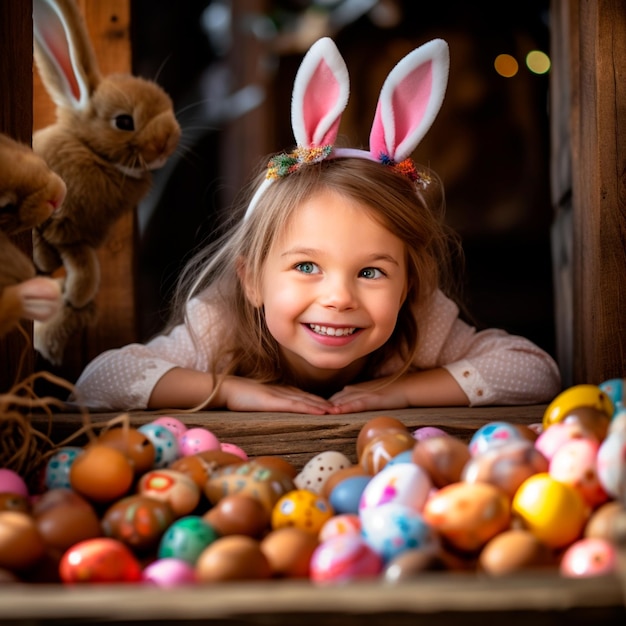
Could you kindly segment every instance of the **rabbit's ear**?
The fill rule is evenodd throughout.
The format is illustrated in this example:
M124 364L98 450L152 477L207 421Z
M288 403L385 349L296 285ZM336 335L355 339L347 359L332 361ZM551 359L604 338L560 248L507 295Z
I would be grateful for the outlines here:
M303 59L294 82L291 113L294 137L298 146L307 147L315 147L334 144L337 136L341 116L348 102L349 90L349 80L347 68L343 59L333 41L327 37L318 40L309 50Z
M381 91L370 136L370 151L377 158L384 156L399 163L409 157L431 126L441 107L446 89L449 69L449 52L447 43L440 39L435 39L419 47L405 57L395 66L386 79Z
M34 49L37 66L46 89L57 106L83 109L89 101L91 95L100 81L101 76L83 17L73 0L33 0Z

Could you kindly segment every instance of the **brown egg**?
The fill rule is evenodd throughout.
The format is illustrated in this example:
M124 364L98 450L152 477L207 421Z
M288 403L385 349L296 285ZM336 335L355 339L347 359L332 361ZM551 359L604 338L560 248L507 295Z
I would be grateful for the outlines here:
M37 527L47 546L63 552L80 541L101 536L102 532L99 518L93 506L89 501L72 490L59 488L44 492L34 504L32 514L36 522Z
M480 570L491 576L502 576L516 573L530 569L535 569L555 565L556 561L549 547L542 542L530 531L521 529L511 529L503 532L492 538L484 547L480 553L478 563Z
M397 582L414 579L425 572L432 571L443 571L447 569L445 562L438 551L430 549L409 549L400 553L391 560L386 566L383 573L384 580L388 582Z
M278 470L293 480L298 473L297 467L285 459L277 456L260 456L253 458L254 462L269 468Z
M367 421L361 428L357 437L356 446L356 451L357 459L361 458L365 446L374 438L379 436L388 430L403 431L409 432L407 428L399 419L389 416L378 416Z
M103 515L101 524L105 535L120 541L135 551L145 552L156 547L167 528L175 521L176 517L172 508L168 502L138 494L133 494L114 503Z
M580 425L583 430L589 432L601 443L607 435L611 420L605 411L589 406L579 406L564 414L562 421L568 423L574 423Z
M610 541L615 541L619 538L626 538L626 510L620 501L609 501L596 509L592 514L586 524L583 535L587 538L595 538L606 539Z
M416 445L416 441L411 433L407 430L388 430L368 441L364 448L359 461L362 468L366 474L374 475L383 469L390 460L399 454L411 449Z
M217 539L201 552L196 562L196 577L199 582L212 583L216 582L270 579L272 575L272 570L268 559L261 549L259 540L243 535L230 535Z
M371 475L364 470L361 465L354 465L339 470L335 472L328 478L324 484L320 494L324 498L329 499L334 487L336 486L345 479L360 476L370 477Z
M153 468L156 454L154 445L150 439L142 432L132 427L116 427L100 433L96 443L115 448L132 460L134 469L136 475L140 475Z
M73 489L91 501L98 503L109 503L125 495L129 491L134 479L134 469L132 463L125 454L110 446L99 444L90 444L72 463L69 473L70 484Z
M253 537L261 537L270 527L270 516L268 512L258 499L244 494L231 494L221 499L208 511L201 517L212 526L218 534L222 536L238 534Z
M307 578L309 574L309 565L313 553L319 544L319 541L315 535L303 529L294 526L278 528L269 533L261 542L261 549L269 561L274 577L285 578Z
M208 450L195 454L183 456L169 464L168 468L186 474L202 489L208 478L218 469L224 466L234 464L238 464L243 462L241 458L231 453L220 450Z
M46 547L44 540L37 527L34 518L28 514L16 511L0 511L0 567L16 573L26 570L32 566L44 556Z
M467 444L455 437L449 436L436 436L419 441L413 449L412 458L413 462L422 467L429 474L434 485L438 488L460 481L464 467L471 457Z
M31 507L28 497L20 494L6 492L2 492L0 495L0 511L8 510L26 513L30 513Z

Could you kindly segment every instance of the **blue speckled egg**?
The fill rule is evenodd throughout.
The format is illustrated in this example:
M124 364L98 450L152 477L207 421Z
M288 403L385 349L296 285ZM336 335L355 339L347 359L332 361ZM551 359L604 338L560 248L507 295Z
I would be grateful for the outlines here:
M49 459L46 465L44 479L44 485L49 490L59 488L71 488L69 476L70 469L72 464L79 454L85 450L81 447L73 446L63 446L58 449Z
M160 469L164 468L180 457L180 453L178 439L172 430L161 424L153 422L142 425L138 428L152 443L155 449L154 469Z
M367 544L382 557L385 563L407 550L422 549L433 549L439 545L438 534L424 519L421 514L412 508L401 504L389 503L374 508L361 510L360 514L362 535Z
M615 378L604 381L598 387L605 393L606 393L613 404L615 410L614 414L625 408L624 387L625 379L621 378Z
M514 425L510 423L501 421L494 421L483 425L474 433L469 442L468 447L471 455L474 456L481 454L493 447L524 439L522 432Z

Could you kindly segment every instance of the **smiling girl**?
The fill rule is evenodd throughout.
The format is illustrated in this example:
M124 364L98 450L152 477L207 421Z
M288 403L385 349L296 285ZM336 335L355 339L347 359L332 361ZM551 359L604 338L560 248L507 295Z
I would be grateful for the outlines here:
M148 344L133 344L103 353L88 365L76 384L75 401L100 410L223 408L236 411L279 411L316 414L398 409L404 407L538 403L551 400L560 390L560 375L553 358L527 339L496 329L478 331L460 318L458 305L447 295L451 272L449 260L460 244L443 221L441 185L434 172L417 169L409 157L433 121L441 105L447 79L448 47L442 40L431 41L404 58L390 74L382 89L368 151L336 147L337 128L348 97L347 70L331 39L321 39L308 52L295 79L291 118L298 146L292 153L275 156L252 183L252 197L242 204L228 233L196 256L183 273L172 323Z

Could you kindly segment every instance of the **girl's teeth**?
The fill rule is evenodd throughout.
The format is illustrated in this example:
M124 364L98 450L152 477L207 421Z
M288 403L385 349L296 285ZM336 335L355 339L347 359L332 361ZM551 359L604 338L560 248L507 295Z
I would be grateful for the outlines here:
M327 327L314 324L309 324L310 328L317 334L332 336L344 336L352 334L355 332L356 328L339 328Z

